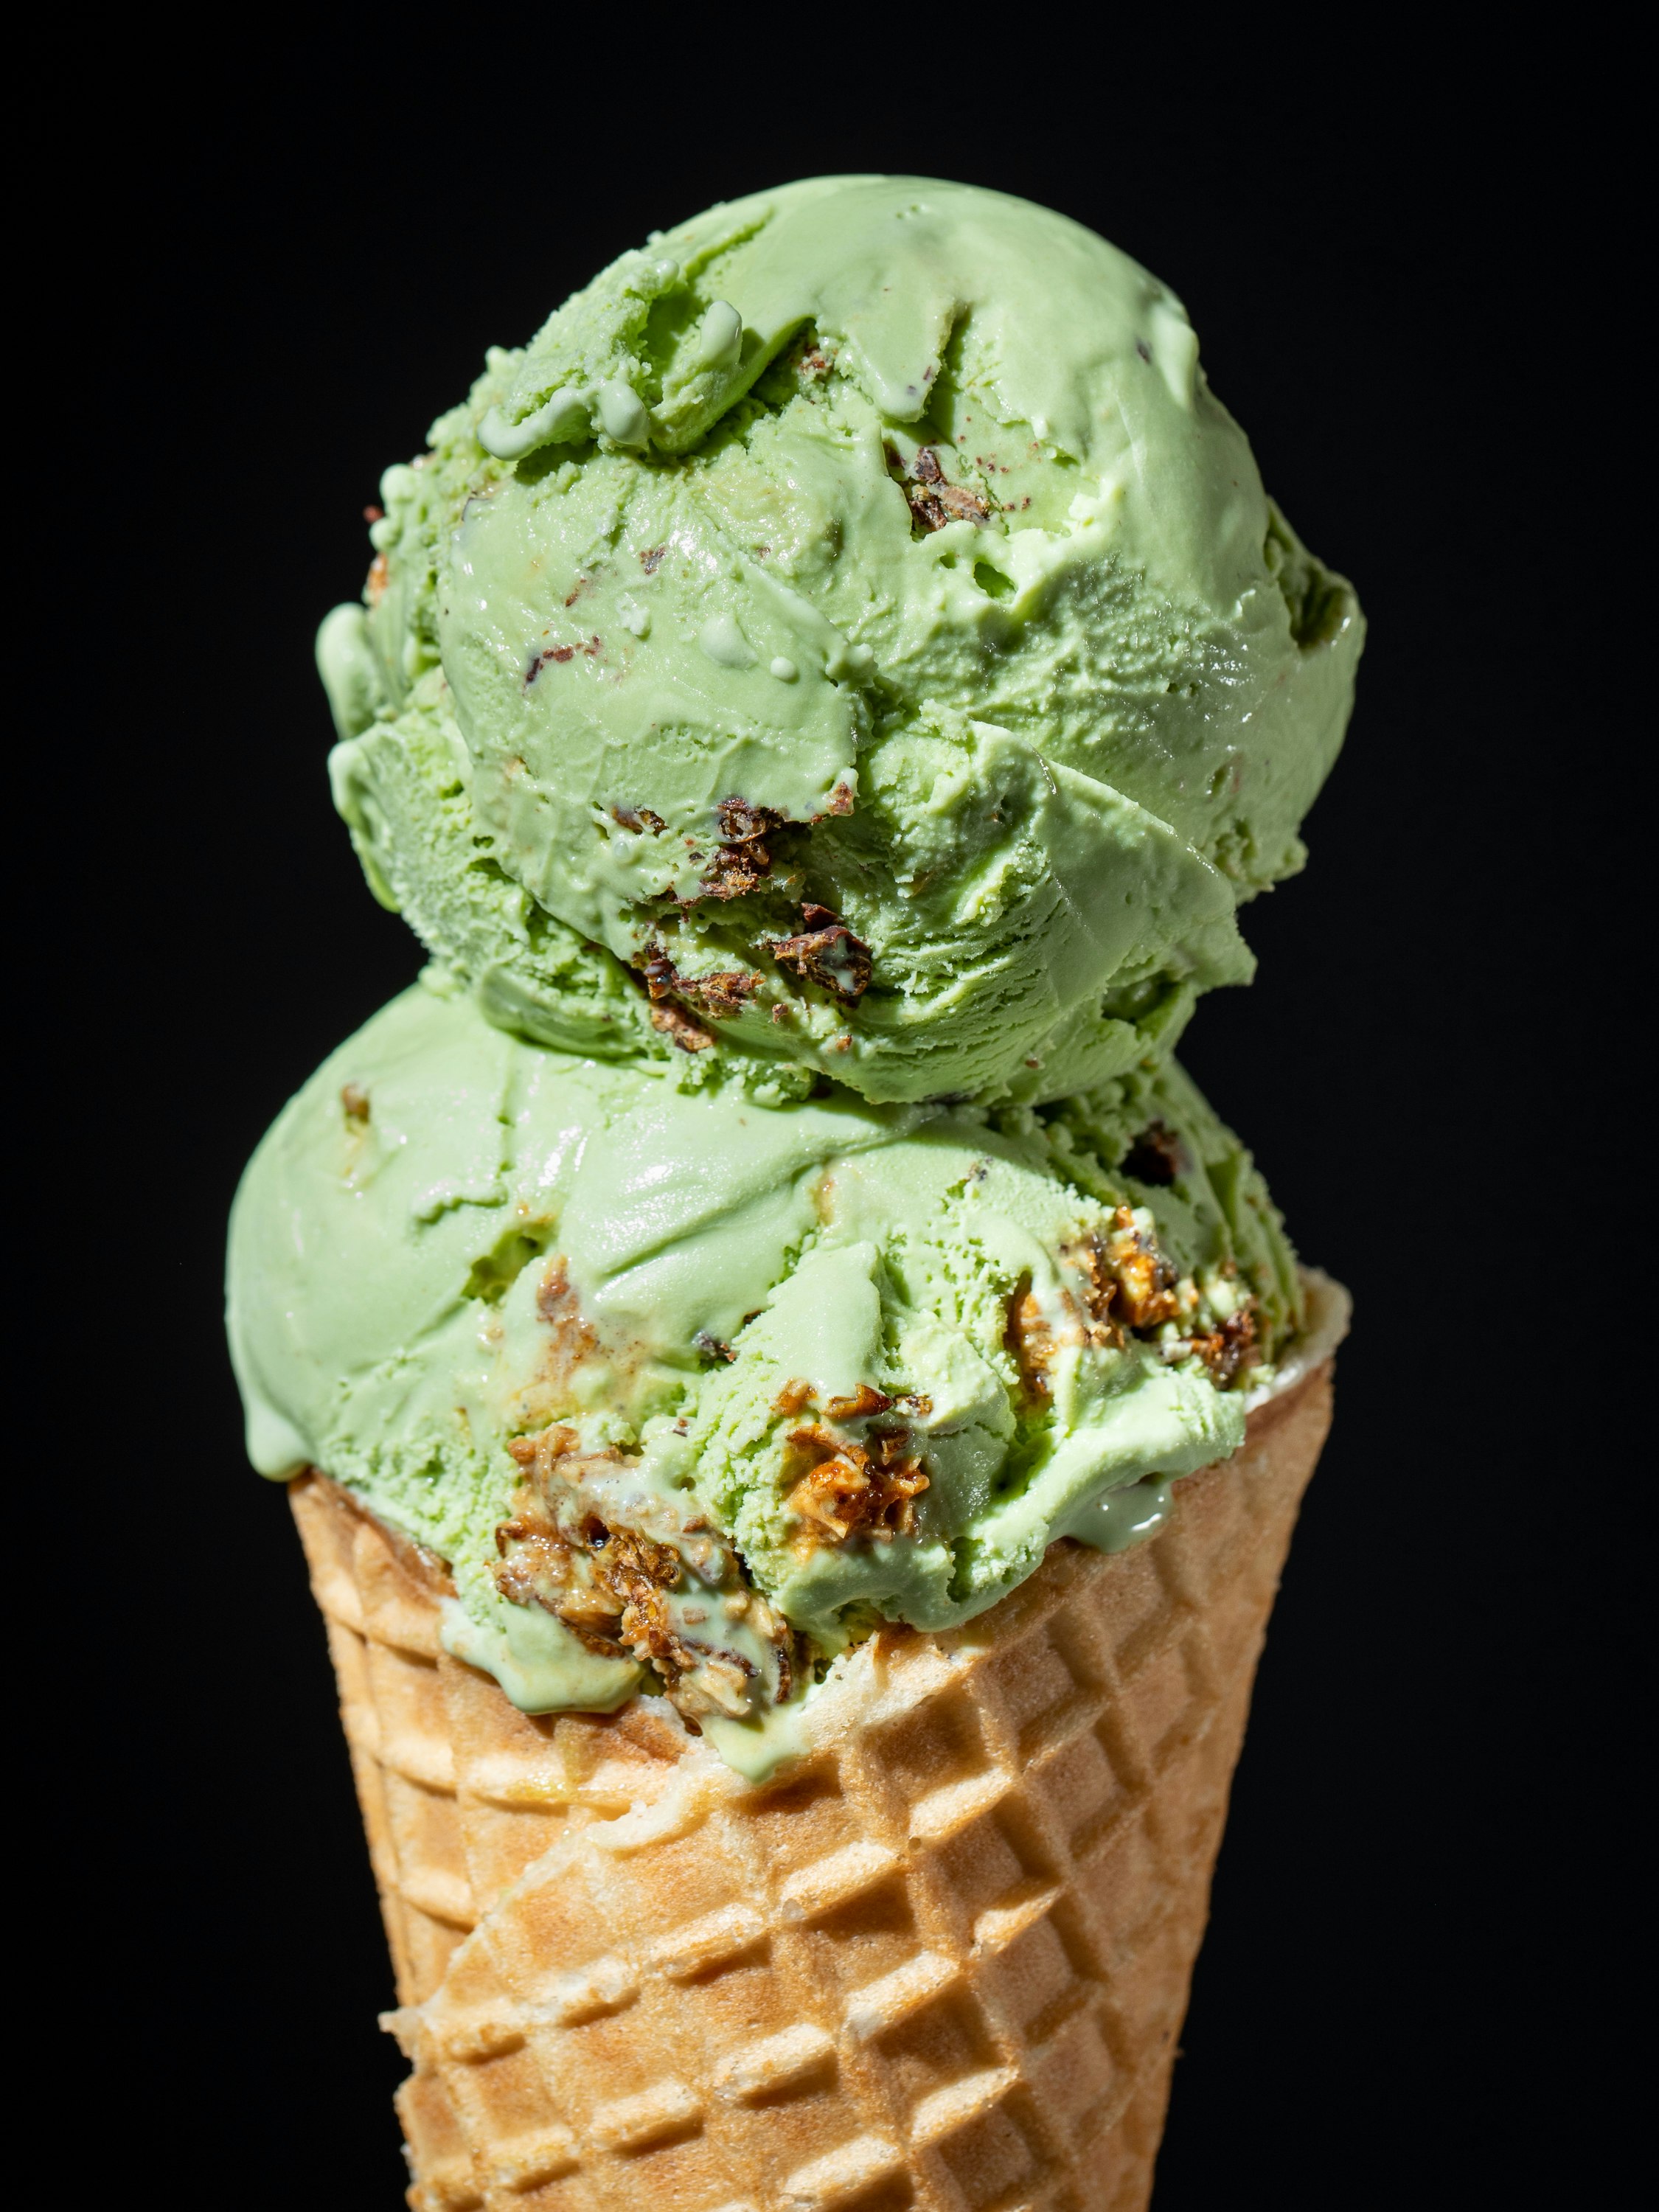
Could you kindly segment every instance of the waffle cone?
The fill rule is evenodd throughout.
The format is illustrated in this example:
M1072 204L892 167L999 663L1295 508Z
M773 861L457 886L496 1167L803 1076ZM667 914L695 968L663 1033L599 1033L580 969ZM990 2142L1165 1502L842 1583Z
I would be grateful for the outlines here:
M1328 1358L1253 1410L1241 1452L1179 1484L1170 1523L1140 1548L1109 1558L1064 1542L996 1608L948 1635L885 1629L841 1664L808 1712L805 1755L764 1787L742 1782L657 1698L638 1698L617 1716L523 1716L487 1676L444 1654L437 1638L446 1571L316 1474L294 1483L291 1496L326 1626L400 1999L386 2020L413 2065L398 2100L418 2212L1138 2212L1148 2201L1176 2048L1258 1656L1295 1517L1331 1418Z

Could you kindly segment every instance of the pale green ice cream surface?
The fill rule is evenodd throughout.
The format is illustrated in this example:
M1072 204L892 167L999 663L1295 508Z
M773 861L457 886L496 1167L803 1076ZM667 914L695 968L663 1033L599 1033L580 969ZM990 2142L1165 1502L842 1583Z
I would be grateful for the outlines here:
M453 1570L447 1640L530 1710L612 1706L653 1678L632 1658L592 1649L546 1607L502 1595L501 1541L538 1439L617 1507L612 1519L676 1545L685 1569L668 1602L690 1643L737 1651L753 1686L702 1722L733 1762L763 1770L780 1749L760 1619L800 1634L785 1703L793 1711L832 1656L881 1616L938 1629L970 1618L1030 1573L1057 1535L1113 1547L1158 1525L1172 1479L1233 1451L1243 1435L1243 1382L1260 1384L1300 1318L1298 1276L1276 1214L1249 1158L1174 1062L1047 1109L873 1105L847 1093L775 1108L732 1083L685 1094L648 1062L622 1066L533 1045L489 1023L455 979L433 969L332 1055L279 1117L250 1165L234 1212L229 1266L230 1333L256 1467L278 1479L314 1464ZM825 1537L800 1485L831 1449L925 1473L926 1482L892 1524ZM1161 1254L1172 1317L1128 1327L1123 1292L1100 1299L1107 1249ZM1215 1350L1248 1313L1250 1364L1228 1373ZM763 1600L746 1622L700 1626L714 1600L740 1608Z
M1340 745L1364 627L1349 587L1308 556L1265 496L1248 444L1208 390L1181 303L1132 261L1066 219L1000 194L922 179L819 179L712 210L622 257L518 352L493 352L469 400L435 422L429 452L386 472L367 602L330 616L318 649L341 732L334 790L372 882L501 1024L583 1054L657 1056L690 1083L722 1062L760 1098L800 1097L823 1072L873 1101L1050 1099L1113 1079L1169 1052L1200 990L1249 975L1236 907L1302 864L1297 828Z

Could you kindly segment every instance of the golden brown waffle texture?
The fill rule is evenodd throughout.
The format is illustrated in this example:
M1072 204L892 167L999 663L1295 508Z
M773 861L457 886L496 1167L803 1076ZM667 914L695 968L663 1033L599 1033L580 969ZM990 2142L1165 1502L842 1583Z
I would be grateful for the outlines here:
M1058 1543L1034 1577L992 1611L951 1635L885 1630L841 1665L810 1712L807 1754L767 1787L744 1784L654 1698L611 1717L521 1715L491 1680L440 1650L443 1570L314 1474L291 1489L328 1638L396 1973L399 2009L386 2019L413 2065L398 2101L420 2212L1137 2212L1148 2201L1171 2069L1259 1651L1299 1502L1330 1421L1329 1362L1254 1411L1243 1450L1178 1486L1173 1520L1152 1542L1114 1558Z

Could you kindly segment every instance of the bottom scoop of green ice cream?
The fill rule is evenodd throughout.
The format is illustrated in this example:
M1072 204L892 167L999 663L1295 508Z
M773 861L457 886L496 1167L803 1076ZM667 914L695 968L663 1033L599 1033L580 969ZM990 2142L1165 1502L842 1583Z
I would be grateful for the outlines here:
M612 1709L640 1687L665 1692L736 1765L764 1772L787 1748L787 1726L836 1656L884 1619L946 1629L984 1609L1031 1572L1057 1536L1115 1549L1159 1525L1172 1479L1231 1453L1243 1439L1245 1401L1300 1324L1299 1278L1276 1213L1247 1155L1174 1062L1043 1109L874 1106L838 1091L771 1109L733 1082L686 1094L647 1063L613 1064L528 1042L484 1020L471 995L432 970L329 1059L279 1118L250 1165L234 1211L229 1270L230 1333L256 1466L277 1479L313 1465L452 1567L446 1642L528 1710Z

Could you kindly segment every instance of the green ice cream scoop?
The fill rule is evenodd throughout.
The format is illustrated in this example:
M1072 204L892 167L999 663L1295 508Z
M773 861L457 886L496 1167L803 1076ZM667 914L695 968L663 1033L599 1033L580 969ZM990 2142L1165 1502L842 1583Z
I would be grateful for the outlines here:
M1236 907L1302 863L1297 828L1340 745L1363 629L1350 589L1306 554L1265 496L1246 441L1208 390L1181 303L1127 257L1061 216L998 193L913 179L817 179L710 210L625 256L554 314L527 349L494 354L469 400L435 423L429 453L386 473L367 603L330 616L319 649L342 732L335 790L373 881L502 1022L544 1042L590 1052L719 1060L776 1095L823 1071L872 1101L1047 1099L1109 1079L1167 1052L1200 989L1249 976Z
M667 1690L737 1763L766 1766L817 1671L881 1616L942 1629L979 1613L1030 1572L1057 1535L1115 1548L1160 1524L1171 1479L1229 1454L1243 1438L1245 1401L1301 1319L1292 1255L1259 1176L1177 1066L1114 1080L1056 1109L872 1105L848 1094L772 1109L730 1085L687 1095L645 1063L609 1064L531 1044L492 1024L448 978L432 973L334 1054L281 1115L249 1166L233 1216L229 1325L255 1465L275 1478L315 1464L453 1568L447 1639L530 1710L613 1707L639 1686Z

